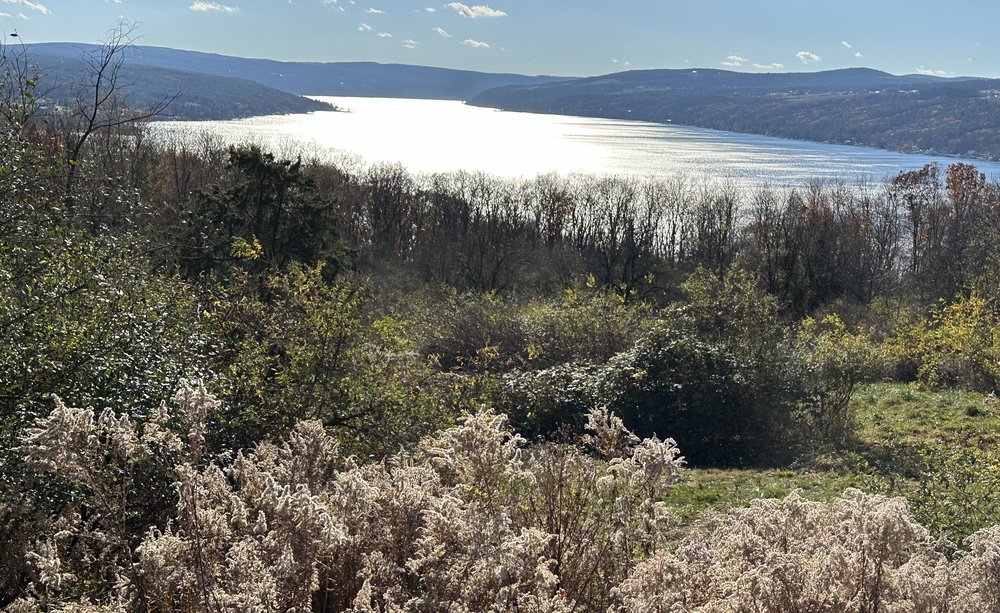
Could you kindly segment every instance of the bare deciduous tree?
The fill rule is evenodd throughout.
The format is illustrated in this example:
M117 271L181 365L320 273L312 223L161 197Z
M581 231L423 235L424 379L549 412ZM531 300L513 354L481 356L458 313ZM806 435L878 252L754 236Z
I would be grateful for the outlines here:
M148 120L163 113L179 94L168 95L144 108L136 109L129 104L125 91L129 85L123 80L122 70L125 64L128 49L134 44L136 25L123 21L107 33L103 42L85 57L90 72L81 84L66 121L66 160L65 202L71 214L77 201L74 192L78 175L78 167L88 141L97 133L115 131L129 125Z

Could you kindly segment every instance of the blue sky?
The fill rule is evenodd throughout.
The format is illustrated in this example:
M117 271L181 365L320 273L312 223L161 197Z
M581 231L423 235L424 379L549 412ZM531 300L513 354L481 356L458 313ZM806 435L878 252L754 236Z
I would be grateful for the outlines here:
M96 42L123 17L138 24L139 43L235 55L285 60L398 62L488 71L506 71L534 74L593 75L635 68L715 67L746 71L811 71L864 65L899 74L921 72L945 75L1000 76L999 2L995 0L953 0L949 3L909 0L471 0L466 3L423 0L0 0L0 29L17 32L27 42L60 41Z

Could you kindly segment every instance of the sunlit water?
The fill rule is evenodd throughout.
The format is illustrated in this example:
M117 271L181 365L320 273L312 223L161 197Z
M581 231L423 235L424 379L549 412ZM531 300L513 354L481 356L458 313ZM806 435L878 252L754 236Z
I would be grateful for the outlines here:
M484 171L498 176L529 178L544 172L618 174L659 177L765 182L775 186L799 185L812 179L881 180L903 170L915 169L934 161L944 166L959 161L974 163L991 178L1000 177L1000 164L923 155L910 155L869 148L806 142L655 123L509 112L473 107L454 101L370 98L319 97L347 111L259 117L233 121L157 122L154 127L161 136L196 142L209 133L226 144L259 143L281 153L355 164L400 163L415 172Z

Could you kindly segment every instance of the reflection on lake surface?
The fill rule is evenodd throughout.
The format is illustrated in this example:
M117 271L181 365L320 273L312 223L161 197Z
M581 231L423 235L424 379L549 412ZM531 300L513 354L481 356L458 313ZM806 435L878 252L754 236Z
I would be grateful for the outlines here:
M975 164L991 178L1000 177L1000 164L924 155L910 155L869 148L789 140L654 123L508 112L472 107L456 101L370 98L318 97L350 112L325 112L224 121L154 123L158 135L197 141L206 133L215 135L228 144L255 142L284 154L298 154L327 160L401 163L415 172L482 171L501 176L529 178L547 172L615 174L661 177L766 182L775 186L799 185L813 179L883 179L902 170L914 169L935 161L943 166L960 160Z

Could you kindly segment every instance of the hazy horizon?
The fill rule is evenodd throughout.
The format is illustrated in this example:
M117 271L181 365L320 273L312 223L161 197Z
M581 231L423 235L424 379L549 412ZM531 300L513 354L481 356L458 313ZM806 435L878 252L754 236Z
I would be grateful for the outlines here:
M243 0L155 2L151 0L107 0L82 8L77 0L3 0L0 6L0 28L28 43L51 42L94 43L123 18L138 25L138 44L244 57L313 62L366 61L434 66L476 71L569 76L591 76L634 69L711 68L750 72L802 72L865 67L896 74L995 77L1000 74L1000 44L990 30L1000 15L1000 5L974 0L949 13L948 28L941 27L940 4L923 1L890 0L873 5L855 0L819 5L776 0L762 3L711 0L694 5L639 0L623 5L561 0L542 3L506 0L478 4L360 0L291 0L281 4L268 0Z
M714 70L742 74L805 74L837 71L842 70L873 70L896 76L921 75L949 79L973 78L1000 79L1000 77L977 75L971 73L948 75L936 75L917 72L895 73L874 66L861 65L846 67L823 67L766 71L743 70L739 68L706 66L672 67L668 66L643 68L631 67L618 67L602 73L580 74L520 73L513 71L500 71L505 73L538 76L575 78L585 78L632 71L677 70ZM251 60L273 61L283 63L372 63L386 65L397 64L456 70L465 70L489 74L493 71L462 68L440 64L420 64L402 61L350 60L330 60L326 62L310 60L277 59L260 55L235 55L197 49L146 44L139 41L136 46L194 53L198 53ZM56 44L75 45L95 45L99 42L69 40L29 41L28 45Z

